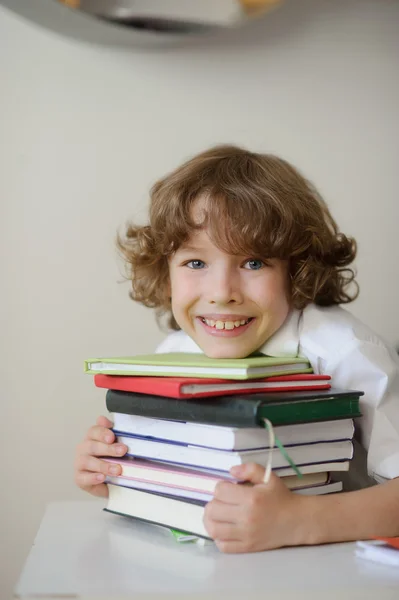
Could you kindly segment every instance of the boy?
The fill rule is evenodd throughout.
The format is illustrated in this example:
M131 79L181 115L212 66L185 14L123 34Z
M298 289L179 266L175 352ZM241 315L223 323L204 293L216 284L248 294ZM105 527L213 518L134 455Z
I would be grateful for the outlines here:
M155 184L152 190L149 225L144 227L129 226L124 240L119 239L119 245L129 265L133 299L168 315L170 327L175 330L158 348L159 352L202 352L214 358L240 358L257 351L273 356L306 356L315 372L331 374L336 387L364 390L359 423L362 444L368 450L368 472L381 483L366 489L327 496L303 496L292 493L273 475L267 484L262 483L264 468L256 463L232 468L232 474L239 479L251 482L253 486L239 486L226 482L220 483L205 510L205 526L218 547L224 552L249 552L293 545L314 544L399 535L399 362L395 353L364 325L338 304L350 302L358 294L353 272L349 267L356 254L355 241L341 234L327 207L314 188L290 165L277 157L253 153L231 146L220 146L198 155ZM115 443L110 421L101 416L78 449L75 466L77 484L92 494L106 496L105 474L120 474L98 457L123 455L127 448Z

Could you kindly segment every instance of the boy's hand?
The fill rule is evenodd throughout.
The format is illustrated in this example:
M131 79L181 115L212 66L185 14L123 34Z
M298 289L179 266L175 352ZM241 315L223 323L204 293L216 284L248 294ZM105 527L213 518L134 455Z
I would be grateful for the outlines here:
M109 456L114 458L123 456L127 452L127 448L124 444L115 444L115 435L110 429L112 426L112 422L104 416L100 416L97 420L96 425L90 428L85 439L77 448L75 462L75 482L82 489L96 496L104 497L108 497L108 487L104 482L106 475L116 476L121 474L121 466L106 462L97 457Z
M240 485L228 482L219 482L216 487L214 498L205 507L204 524L210 536L214 539L217 546L222 552L233 553L254 552L286 546L300 544L300 509L306 498L292 493L282 482L279 477L273 474L267 484L262 483L264 474L264 467L254 463L250 463L231 468L231 474L239 480L243 480L254 485Z

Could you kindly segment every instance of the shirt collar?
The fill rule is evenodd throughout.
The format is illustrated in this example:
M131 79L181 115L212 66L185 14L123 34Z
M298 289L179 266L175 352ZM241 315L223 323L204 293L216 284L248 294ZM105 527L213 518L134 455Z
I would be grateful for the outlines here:
M259 352L266 355L276 357L282 357L286 356L295 357L299 356L299 327L301 315L301 311L293 309L289 314L283 324L272 337L267 340L264 345L259 348Z

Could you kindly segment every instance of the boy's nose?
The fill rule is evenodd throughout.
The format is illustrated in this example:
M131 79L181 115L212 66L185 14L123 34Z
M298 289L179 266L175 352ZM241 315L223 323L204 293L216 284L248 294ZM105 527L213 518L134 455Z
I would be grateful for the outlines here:
M207 292L208 300L210 304L225 305L231 303L240 303L242 300L242 293L240 284L232 274L228 273L220 273L215 275L209 283L209 288Z

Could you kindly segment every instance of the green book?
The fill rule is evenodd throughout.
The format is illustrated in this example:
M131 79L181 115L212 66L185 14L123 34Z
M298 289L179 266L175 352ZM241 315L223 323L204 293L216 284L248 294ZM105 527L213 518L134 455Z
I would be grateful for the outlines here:
M170 529L170 531L172 535L177 542L182 543L196 542L201 538L198 538L198 536L184 532L174 529Z
M165 377L170 376L204 378L242 379L249 379L290 374L305 373L312 373L310 363L305 358L295 357L272 357L258 354L246 358L236 359L220 359L210 358L203 354L178 352L174 353L150 354L124 357L102 358L94 358L85 360L85 372L91 374L103 374L131 376L156 376Z

